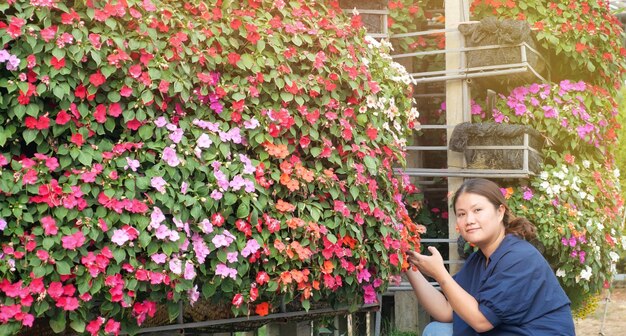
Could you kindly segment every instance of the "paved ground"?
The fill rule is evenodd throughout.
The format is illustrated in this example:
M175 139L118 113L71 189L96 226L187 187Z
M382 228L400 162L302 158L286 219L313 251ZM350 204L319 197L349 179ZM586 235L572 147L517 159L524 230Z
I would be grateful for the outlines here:
M600 335L607 336L621 336L626 335L626 288L616 288L612 290L605 321L604 322L604 329L602 334L600 333L605 307L605 301L603 300L599 303L598 307L595 313L589 316L588 318L576 321L576 326L577 336L596 336ZM606 295L603 294L603 299Z

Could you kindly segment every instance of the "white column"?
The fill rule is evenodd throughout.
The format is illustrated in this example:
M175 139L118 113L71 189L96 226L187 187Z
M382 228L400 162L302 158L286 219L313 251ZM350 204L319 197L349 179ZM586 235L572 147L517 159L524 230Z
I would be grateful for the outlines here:
M447 125L455 125L468 120L465 120L469 110L469 92L467 80L450 80L446 82L446 115ZM445 29L457 28L459 22L469 21L469 1L465 0L445 0ZM463 58L459 52L450 52L446 54L446 70L459 69L465 66L463 63ZM462 37L458 30L446 32L446 49L459 49L462 45ZM448 150L448 169L463 168L465 164L463 154ZM463 182L463 178L455 177L448 177L448 194L450 198ZM449 238L455 239L459 236L456 230L456 219L453 215L452 208L449 207L450 212L449 221ZM450 244L449 251L450 260L459 260L456 244ZM460 268L455 264L451 264L450 269L451 273L455 273ZM447 138L449 142L453 130L450 127L447 132Z

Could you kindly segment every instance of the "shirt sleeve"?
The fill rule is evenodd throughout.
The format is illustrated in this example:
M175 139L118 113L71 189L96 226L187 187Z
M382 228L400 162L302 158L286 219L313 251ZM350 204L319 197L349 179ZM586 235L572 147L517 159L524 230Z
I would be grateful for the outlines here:
M491 273L484 279L477 297L479 308L492 325L496 326L502 323L507 324L520 324L527 312L531 309L537 295L545 284L545 274L542 270L542 260L536 260L540 255L510 252L503 256L493 268Z

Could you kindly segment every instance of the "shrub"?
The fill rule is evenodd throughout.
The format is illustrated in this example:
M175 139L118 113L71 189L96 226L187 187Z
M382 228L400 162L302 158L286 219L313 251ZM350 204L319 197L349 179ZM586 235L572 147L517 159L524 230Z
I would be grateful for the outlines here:
M312 302L358 305L376 301L376 294L384 291L389 277L405 267L404 250L416 247L419 228L409 220L401 193L414 191L405 179L395 178L392 167L403 163L402 144L418 113L412 109L408 75L387 56L388 46L365 40L358 16L347 20L332 2L248 0L243 7L236 1L29 1L13 0L0 5L0 153L0 224L3 254L0 264L0 333L7 334L46 316L57 333L69 324L76 332L89 334L132 332L162 304L168 304L171 319L178 314L176 302L183 300L193 303L203 298L231 303L235 314L268 314L282 301L298 300L306 310Z

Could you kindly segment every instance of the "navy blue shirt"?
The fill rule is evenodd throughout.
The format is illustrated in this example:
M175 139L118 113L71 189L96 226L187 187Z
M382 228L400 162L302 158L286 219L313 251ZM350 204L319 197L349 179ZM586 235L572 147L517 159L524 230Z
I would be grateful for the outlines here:
M478 335L543 335L547 336L568 335L576 335L569 300L548 263L536 248L524 240L508 234L491 256L488 265L482 252L478 251L469 256L463 267L454 277L458 284L478 301L480 311L494 327L491 331L479 334L475 331L454 312L453 317L453 334L457 336Z

